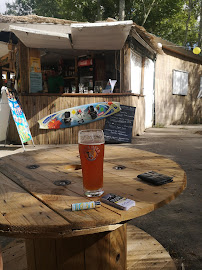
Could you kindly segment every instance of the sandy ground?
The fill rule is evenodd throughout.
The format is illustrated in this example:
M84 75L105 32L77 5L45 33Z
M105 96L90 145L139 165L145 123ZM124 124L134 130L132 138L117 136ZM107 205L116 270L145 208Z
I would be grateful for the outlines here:
M139 227L151 235L161 243L166 249L174 260L178 268L182 270L202 270L202 201L201 197L202 191L202 125L189 126L185 125L183 126L171 126L163 128L151 128L146 130L145 134L134 138L131 146L140 149L156 153L171 159L180 164L187 174L187 188L173 201L169 204L151 213L133 220L130 223ZM7 145L5 148L4 145L0 145L0 158L6 155L22 152L23 150L21 146ZM5 238L0 238L0 242L3 247L6 243ZM34 146L26 146L26 150L32 150ZM45 148L48 146L36 146L35 149Z

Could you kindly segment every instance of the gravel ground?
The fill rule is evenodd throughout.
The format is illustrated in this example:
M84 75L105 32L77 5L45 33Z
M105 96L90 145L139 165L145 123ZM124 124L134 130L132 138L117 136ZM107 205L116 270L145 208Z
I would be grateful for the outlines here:
M140 149L156 153L171 159L180 164L187 174L187 187L173 202L146 215L133 220L130 223L142 229L151 235L161 243L166 249L174 260L178 269L195 270L202 270L202 201L201 197L202 193L202 125L198 125L194 126L171 126L164 128L153 128L146 130L145 134L134 138L133 143L134 147Z

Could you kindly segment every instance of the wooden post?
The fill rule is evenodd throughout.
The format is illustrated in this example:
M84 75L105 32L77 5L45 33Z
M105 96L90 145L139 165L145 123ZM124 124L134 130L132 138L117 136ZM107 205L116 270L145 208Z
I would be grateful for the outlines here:
M80 236L62 239L40 239L26 240L27 259L28 265L28 270L64 270L68 269L75 270L85 269L92 270L96 269L103 270L126 270L127 240L126 223L114 231L98 233L90 235Z
M29 93L29 54L28 49L19 39L19 60L20 78L20 87L21 93Z
M127 92L131 90L131 49L128 43L125 43L124 50L124 65L123 69L124 71L124 92Z
M2 72L2 66L0 66L0 90L1 92L1 88L3 85Z
M120 51L120 90L121 94L123 92L125 92L124 89L124 49L123 47Z

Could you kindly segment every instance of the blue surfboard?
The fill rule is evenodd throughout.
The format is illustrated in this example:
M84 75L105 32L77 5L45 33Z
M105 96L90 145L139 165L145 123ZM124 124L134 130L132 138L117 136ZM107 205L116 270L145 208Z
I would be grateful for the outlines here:
M83 105L71 108L65 109L47 116L38 121L40 130L41 129L54 129L67 128L81 125L89 123L103 119L120 111L121 110L119 102L98 102L100 103L95 103Z

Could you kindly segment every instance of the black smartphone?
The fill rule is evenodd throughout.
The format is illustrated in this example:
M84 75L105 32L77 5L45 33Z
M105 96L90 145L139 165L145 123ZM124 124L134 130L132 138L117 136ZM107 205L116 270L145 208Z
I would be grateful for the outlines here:
M173 181L173 177L168 176L163 174L158 173L154 171L148 171L150 172L143 173L137 176L137 177L146 182L148 182L154 185L161 185L172 182Z

